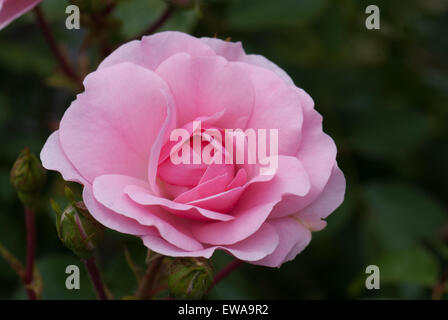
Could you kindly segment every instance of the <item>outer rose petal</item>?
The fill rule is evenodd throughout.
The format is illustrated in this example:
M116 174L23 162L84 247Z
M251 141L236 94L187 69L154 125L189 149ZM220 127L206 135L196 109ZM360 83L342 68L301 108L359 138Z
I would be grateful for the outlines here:
M275 204L279 202L285 194L293 194L299 196L303 196L308 193L310 186L307 174L300 162L295 157L279 156L278 170L275 176L272 180L258 183L254 183L248 187L233 210L234 220L222 222L195 223L192 227L193 233L198 240L202 242L217 245L225 244L226 245L235 243L246 238L258 230L265 221Z
M327 184L322 192L314 202L299 212L295 216L302 221L303 225L313 231L318 231L322 229L326 226L326 222L322 220L326 218L335 210L340 206L344 199L346 187L346 183L344 175L336 164L333 169L332 174Z
M336 161L336 155L337 151L336 146L332 138L323 132L322 127L322 117L317 111L313 110L305 110L305 115L304 126L302 130L302 141L297 156L305 168L310 178L311 184L311 188L310 192L305 198L298 210L304 207L313 201L324 188L328 181Z
M241 42L236 42L224 41L217 38L212 38L204 37L199 39L206 44L212 49L213 49L216 54L225 58L229 61L241 61L246 54L242 46Z
M279 235L279 244L274 252L261 260L253 262L251 263L272 267L280 267L285 262L291 260L307 246L311 240L311 232L306 228L297 220L291 217L286 217L282 218L269 220L269 224L273 226Z
M223 246L213 246L201 250L186 252L170 244L161 238L156 236L146 236L142 237L144 244L150 249L161 254L177 257L201 257L210 258L216 249L221 249L229 252L238 259L246 261L252 261L259 260L273 252L279 243L279 238L277 233L274 228L267 224L264 224L259 230L249 237L235 244Z
M156 235L157 231L154 227L148 226L144 226L140 224L135 220L124 216L117 213L107 208L98 202L95 198L93 194L92 186L88 184L84 186L83 193L83 200L87 208L94 218L99 222L108 228L124 233L128 234L137 235L149 235L147 234Z
M87 184L87 182L76 169L68 159L65 154L60 144L59 137L59 131L57 130L50 135L41 151L40 156L42 163L43 167L49 170L54 170L60 172L64 180L77 182L83 184Z
M124 62L130 62L137 64L150 70L155 70L164 60L177 53L187 53L196 56L215 55L214 51L204 44L198 39L182 32L167 31L144 37L140 40L135 40L124 44L117 49L110 55L99 65L98 70L103 69L110 66Z
M137 185L142 187L149 188L147 183L131 177L120 175L106 175L96 178L93 184L93 192L96 200L109 209L119 214L138 221L142 225L156 227L161 236L174 245L188 251L201 250L203 247L200 242L194 239L189 229L190 220L179 218L172 214L156 207L151 208L143 206L131 200L128 195L124 192L125 187L131 185Z
M227 62L224 58L216 56L206 57L196 57L183 53L179 53L166 60L155 70L168 84L174 97L177 110L178 125L181 126L199 117L210 116L224 110L224 114L216 120L215 125L222 128L244 128L253 108L254 98L253 87L246 68L238 64Z
M269 139L271 129L278 130L278 153L284 155L295 155L299 149L303 118L301 102L299 94L293 87L286 85L282 79L277 76L274 72L260 67L252 66L248 66L247 71L251 78L255 92L255 97L254 110L247 124L247 128L260 129L266 129L266 135Z
M275 207L270 217L274 218L286 216L293 214L303 209L312 203L319 195L327 184L336 161L336 146L332 138L323 132L322 127L322 117L314 108L313 100L302 90L298 89L304 109L304 122L302 130L302 138L297 157L301 162L305 168L310 180L311 186L310 192L304 197L285 196L283 200Z
M263 56L259 55L247 55L244 50L240 42L236 42L224 41L220 39L214 38L209 38L205 37L200 39L201 40L215 51L217 55L223 56L225 58L230 61L239 61L262 67L270 70L276 73L286 84L290 85L294 85L292 80L285 71L275 64Z
M0 30L7 26L8 24L21 15L30 10L42 0L0 0Z
M91 183L95 177L104 174L123 174L146 179L148 175L148 166L151 148L167 115L167 103L165 94L170 91L164 82L153 72L133 64L124 63L90 74L84 81L86 91L78 96L64 115L60 125L60 139L62 147L66 155L81 174Z
M241 61L268 69L276 73L286 84L290 85L294 85L293 81L286 72L277 65L263 56L262 55L258 55L250 54L251 55L246 55Z

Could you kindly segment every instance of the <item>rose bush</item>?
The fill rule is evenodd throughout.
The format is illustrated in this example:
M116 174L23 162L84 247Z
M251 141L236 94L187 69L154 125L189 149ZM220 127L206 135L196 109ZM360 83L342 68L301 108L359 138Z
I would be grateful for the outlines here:
M30 10L39 3L42 1L40 0L0 0L0 30L7 26L11 22L18 17L23 14Z
M102 62L99 67L84 80L85 91L77 96L62 118L59 129L49 137L41 153L44 168L59 171L65 180L83 184L83 201L93 217L106 227L140 237L148 248L167 256L210 257L216 249L222 249L242 260L256 264L276 267L293 258L307 246L311 239L311 232L320 230L326 226L325 218L342 203L345 191L345 179L336 162L336 147L333 140L322 131L322 118L309 95L296 86L284 71L262 56L246 54L240 44L209 38L198 39L180 32L162 32L121 46ZM204 132L194 132L192 123L200 119L203 127L220 130L237 128L278 129L278 168L273 175L260 175L256 164L173 164L169 157L172 144L169 140L170 132L177 128L184 128L204 138Z

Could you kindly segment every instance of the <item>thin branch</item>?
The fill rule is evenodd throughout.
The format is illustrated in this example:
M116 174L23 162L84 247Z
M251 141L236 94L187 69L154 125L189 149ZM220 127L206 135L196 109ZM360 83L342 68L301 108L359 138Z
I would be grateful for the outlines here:
M33 300L37 299L36 285L35 281L39 279L35 279L36 274L34 266L35 264L36 237L35 218L35 211L31 208L25 207L25 217L27 246L26 263L25 268L20 261L1 244L0 245L0 254L17 274L23 283L28 299Z
M34 267L35 262L36 240L35 215L34 209L25 206L25 216L27 239L27 247L26 264L24 278L24 282L27 294L29 299L33 300L37 299L35 291L31 287L33 283Z
M221 281L225 278L241 265L243 262L243 261L236 259L230 263L225 267L215 276L212 287L210 289L212 288Z
M152 289L153 289L157 279L157 275L160 269L164 257L160 255L154 258L149 264L145 273L135 294L135 297L139 299L147 299L151 297Z
M448 266L443 272L441 277L437 284L434 286L432 294L432 300L441 300L445 291L448 281Z
M159 18L146 30L134 39L140 40L143 36L152 34L153 33L159 29L171 16L173 14L174 10L173 6L169 5L168 5L163 12Z
M36 6L33 10L36 17L37 22L40 27L45 38L63 73L69 78L75 82L82 89L82 84L77 74L73 69L65 55L61 51L51 30L40 7L41 6Z
M23 282L25 271L25 270L21 262L5 247L0 243L0 255L16 273Z
M109 298L108 296L98 268L94 257L90 257L90 258L82 260L85 265L95 291L98 299L101 300L108 300Z

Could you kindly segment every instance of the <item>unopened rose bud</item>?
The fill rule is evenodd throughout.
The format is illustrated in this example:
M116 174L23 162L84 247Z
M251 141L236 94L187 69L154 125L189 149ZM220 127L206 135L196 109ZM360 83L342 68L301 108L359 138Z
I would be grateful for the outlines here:
M37 200L38 194L44 185L46 180L46 172L38 158L26 147L19 155L12 168L10 174L10 179L12 184L17 191L20 200L27 206L33 206Z
M79 257L85 259L89 258L93 253L95 249L101 241L103 237L103 226L96 221L90 214L86 208L83 202L72 201L62 213L55 202L52 202L53 209L56 213L56 226L58 235L63 244L72 251ZM66 188L66 193L70 200L73 200L70 189Z
M169 290L171 296L178 299L200 299L206 294L212 284L213 278L213 273L212 268L207 259L201 258L174 258L169 262L168 281Z

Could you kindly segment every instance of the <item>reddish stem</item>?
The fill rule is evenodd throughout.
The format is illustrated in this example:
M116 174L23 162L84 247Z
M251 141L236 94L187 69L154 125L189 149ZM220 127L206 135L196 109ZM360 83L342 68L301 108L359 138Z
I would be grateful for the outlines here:
M172 6L168 5L164 11L158 19L145 31L139 35L136 39L138 39L138 40L142 37L146 35L149 35L153 33L163 25L169 18L173 13L174 12L174 8Z
M441 277L440 279L433 289L432 296L432 300L441 300L444 294L446 285L447 285L448 279L448 268L446 268L443 272Z
M83 259L86 268L97 296L98 300L107 300L109 299L106 292L99 270L95 261L94 257L90 257L89 259Z
M157 279L158 273L162 265L163 256L157 256L154 260L150 262L144 275L134 296L139 299L147 299L151 297L155 293L153 289L155 285Z
M243 263L243 261L236 259L230 263L225 267L215 276L212 287L213 287L225 278Z
M26 267L24 277L23 279L28 297L31 300L35 300L37 299L35 291L29 287L32 285L34 272L35 253L36 247L36 237L35 218L35 214L34 209L25 206L25 216L27 239L27 244Z
M65 56L61 51L51 30L45 18L43 13L40 8L40 6L36 6L33 10L35 14L37 21L38 25L39 25L46 40L62 71L67 77L71 79L81 88L82 88L81 82L78 76L71 66L69 62Z

